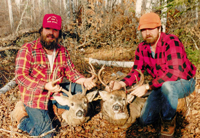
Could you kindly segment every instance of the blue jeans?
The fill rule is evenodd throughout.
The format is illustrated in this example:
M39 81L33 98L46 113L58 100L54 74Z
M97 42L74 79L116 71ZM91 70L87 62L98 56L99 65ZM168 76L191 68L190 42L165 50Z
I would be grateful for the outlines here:
M26 111L28 114L28 118L23 118L18 126L18 128L24 131L29 133L29 135L34 136L38 136L42 134L60 126L60 122L57 120L55 120L55 115L53 111L53 105L54 103L57 107L58 108L62 108L68 110L69 110L69 107L67 106L63 106L57 103L58 102L54 100L50 100L48 103L48 110L43 110L35 108L31 108L25 105ZM81 85L73 83L72 82L71 90L72 94L74 94L78 92L82 92L82 90ZM60 84L64 89L69 90L69 82ZM50 138L54 136L54 133L53 133L46 135L45 138ZM65 93L62 94L66 95Z
M183 98L187 96L192 93L195 89L195 79L191 78L193 79L187 80L182 79L175 81L168 81L163 83L162 87L152 91L148 97L141 112L140 121L143 125L146 125L151 124L158 120L161 116L162 120L171 120L175 116L179 98Z

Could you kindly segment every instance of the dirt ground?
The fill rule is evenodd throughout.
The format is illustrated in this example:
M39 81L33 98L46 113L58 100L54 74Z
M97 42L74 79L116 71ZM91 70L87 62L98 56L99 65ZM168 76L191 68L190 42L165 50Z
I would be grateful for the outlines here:
M100 103L99 103L101 99L97 99L93 103L95 111L91 113L91 119L86 123L81 126L75 127L69 127L62 119L62 125L59 132L55 138L63 138L67 137L82 138L132 138L134 137L139 138L143 137L144 138L155 138L159 137L160 125L160 120L155 125L151 125L143 127L136 121L132 126L127 129L121 129L109 123L105 120L100 117ZM200 128L199 124L200 120L200 102L199 104L200 98L200 94L198 93L199 85L198 74L197 77L197 84L195 93L186 99L188 104L183 107L184 110L180 110L177 115L177 123L176 128L175 137L180 138L178 137L189 138L195 138L200 137ZM29 136L25 133L22 133L16 130L16 122L12 122L10 116L11 111L13 110L16 103L20 98L17 87L16 87L5 94L0 95L0 138L10 137L12 136L18 138L24 137L24 138ZM84 48L85 52L76 52L82 56L80 57L84 57L79 60L74 58L75 55L72 55L72 60L77 68L82 73L86 76L90 76L85 68L86 72L81 70L85 66L87 69L87 65L83 59L88 57L95 58L105 60L111 59L127 61L134 58L134 54L133 50L129 49L115 48L117 49L110 49L110 53L108 49L85 49ZM120 71L126 75L130 70L130 68L112 67L106 67L103 79L106 83L111 80L120 79L120 77L116 78L117 77L111 77L111 74ZM98 89L105 89L98 81L97 86ZM100 69L101 65L94 65L96 72ZM149 76L145 76L146 81L150 79ZM81 59L84 64L85 65L78 63Z

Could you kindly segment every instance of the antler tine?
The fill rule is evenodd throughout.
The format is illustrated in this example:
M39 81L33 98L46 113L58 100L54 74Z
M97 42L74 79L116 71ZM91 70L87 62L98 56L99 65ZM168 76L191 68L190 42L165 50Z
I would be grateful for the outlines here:
M139 72L141 76L140 75L140 80L138 84L139 85L141 86L144 82L144 75L141 70L137 70L137 69L135 70Z
M136 82L137 82L136 84L136 86L133 87L133 86L130 89L127 90L127 93L128 93L134 90L140 86L144 83L144 74L141 72L141 70L134 69L142 76L140 76L140 81L138 82L137 78L136 78ZM135 76L135 77L137 77Z
M56 77L58 70L59 67L56 67L54 70L53 74L53 78L52 81L53 81L52 85L55 85L56 81L55 82L56 78ZM70 81L69 92L63 88L60 90L63 92L69 96L69 97L72 96L71 91L71 83Z
M87 88L86 90L83 85L84 84L81 84L82 90L82 94L83 96L86 95Z
M72 96L71 91L71 81L70 83L69 90L70 96Z
M68 95L70 98L72 96L71 92L69 92L63 88L62 89L61 91Z
M53 80L53 85L55 85L56 76L58 71L58 67L57 66L54 70L53 75L52 82Z
M137 85L138 83L138 79L135 74L136 82Z
M103 65L99 71L98 74L98 78L101 83L106 87L107 86L102 80L100 76L102 71L106 68L104 66L106 65Z
M92 64L89 62L90 68L89 66L90 71L87 71L96 77L95 78L93 81L95 84L97 81L97 75Z
M54 69L52 81L52 86L53 86L57 83L56 78L56 77L58 70L59 67L57 67ZM61 76L60 78L62 78Z
M71 97L72 96L71 91L71 83L70 81L69 91L68 91L63 88L62 89L61 91L68 95L68 97Z

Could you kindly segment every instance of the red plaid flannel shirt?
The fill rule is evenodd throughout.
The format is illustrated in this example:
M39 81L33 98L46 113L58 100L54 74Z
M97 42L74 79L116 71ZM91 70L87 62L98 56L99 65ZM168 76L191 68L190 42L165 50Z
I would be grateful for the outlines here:
M48 102L51 97L52 93L48 94L48 91L44 89L45 84L50 81L52 81L53 75L53 71L51 72L49 60L48 61L47 55L44 50L40 42L40 38L36 39L38 40L31 42L33 43L28 43L24 44L18 52L16 60L16 67L15 69L16 81L18 85L20 93L21 93L21 100L28 106L32 108L35 108L47 110L47 106ZM69 54L65 47L59 45L59 48L56 49L56 56L54 61L53 70L57 67L59 67L57 75L57 78L64 76L71 81L74 82L79 79L83 77L75 68L73 63L72 63L70 59Z
M139 73L134 69L142 70L142 72L144 72L146 68L147 72L155 79L153 81L149 83L150 87L153 89L161 87L164 82L169 81L175 81L181 79L189 80L190 79L195 76L196 72L196 68L188 59L183 45L177 36L170 34L161 33L161 35L159 41L158 41L155 53L155 58L153 58L151 52L150 45L145 43L145 42L140 43L135 53L135 56L134 65L130 73L123 79L121 80L125 82L127 86L132 86L135 82L136 84L135 74L137 77L139 81Z

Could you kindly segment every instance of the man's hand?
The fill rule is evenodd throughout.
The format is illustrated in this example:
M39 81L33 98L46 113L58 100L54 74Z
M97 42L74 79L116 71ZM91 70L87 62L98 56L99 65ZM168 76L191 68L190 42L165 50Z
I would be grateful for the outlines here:
M109 86L106 86L105 90L108 92L110 92L112 90L118 90L122 88L122 87L126 87L126 84L122 81L111 81L109 84Z
M140 86L130 93L132 95L134 95L138 97L141 97L147 93L146 85L149 85L147 84L142 84L144 85Z
M62 87L59 87L61 86L55 83L59 82L62 77L54 81L51 81L45 84L44 89L50 91L54 93L57 93L61 91L62 89Z
M94 74L93 76L89 78L85 78L84 83L83 81L83 85L86 86L84 87L88 89L86 90L89 90L96 86L96 85L93 81L94 77L95 78Z

